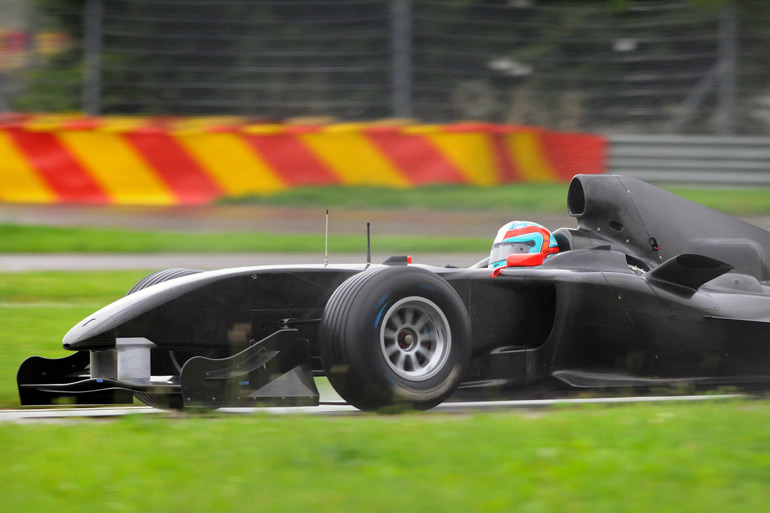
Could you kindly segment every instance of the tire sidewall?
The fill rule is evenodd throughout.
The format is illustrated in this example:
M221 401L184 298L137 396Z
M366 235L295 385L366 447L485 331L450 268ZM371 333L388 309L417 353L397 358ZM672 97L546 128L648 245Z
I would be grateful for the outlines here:
M395 403L404 402L428 405L440 402L455 389L467 364L470 354L470 325L467 312L458 294L444 279L431 272L417 268L391 268L381 272L377 279L370 282L370 286L360 291L351 308L347 329L349 334L360 334L360 340L347 346L347 354L351 372L356 374L356 380L382 392L382 399ZM425 298L437 306L445 316L448 324L450 345L446 359L440 369L435 374L424 380L411 380L397 374L389 367L381 348L381 331L386 319L386 314L398 301L411 297Z

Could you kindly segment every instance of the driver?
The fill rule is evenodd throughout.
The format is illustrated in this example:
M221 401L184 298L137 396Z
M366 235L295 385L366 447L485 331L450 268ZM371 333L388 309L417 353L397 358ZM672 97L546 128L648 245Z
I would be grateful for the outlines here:
M552 237L548 229L537 223L522 221L513 221L502 226L498 232L493 244L489 260L488 267L494 269L509 266L536 266L542 264L546 257L559 252L557 241Z

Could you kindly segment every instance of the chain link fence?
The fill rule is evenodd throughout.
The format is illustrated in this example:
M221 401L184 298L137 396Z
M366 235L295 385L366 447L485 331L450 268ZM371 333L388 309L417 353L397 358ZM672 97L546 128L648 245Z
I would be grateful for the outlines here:
M84 111L91 114L234 115L277 120L298 117L323 117L354 121L397 117L437 123L466 120L538 125L553 129L612 133L768 134L770 123L770 2L747 0L712 8L687 2L550 2L531 0L183 0L40 0L22 16L27 35L21 57L3 66L2 109L20 111ZM41 51L42 33L58 44ZM13 53L4 46L0 58L5 63Z

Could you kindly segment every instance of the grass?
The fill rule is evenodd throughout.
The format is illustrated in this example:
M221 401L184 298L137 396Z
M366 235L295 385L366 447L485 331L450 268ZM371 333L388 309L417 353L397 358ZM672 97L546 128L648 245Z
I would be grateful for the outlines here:
M489 187L475 187L448 185L428 186L402 189L398 188L353 186L339 187L298 187L265 195L228 198L221 200L220 204L317 207L322 208L346 208L369 209L368 208L486 211L492 210L503 211L552 212L565 210L568 184L517 184Z
M242 416L164 414L131 416L111 421L68 421L51 424L0 424L4 461L0 468L0 493L4 511L66 513L90 509L108 512L161 511L209 512L214 511L419 511L466 512L470 511L675 513L764 511L770 502L770 451L770 400L732 401L699 403L572 407L463 415L409 414L394 416L321 417L309 416L275 417L261 414ZM15 370L23 358L30 355L62 356L60 337L76 322L108 302L121 297L144 272L124 271L67 273L49 272L0 274L0 404L16 406Z
M73 273L43 272L0 274L0 348L0 406L19 406L16 385L16 371L23 360L30 356L61 357L71 354L61 348L61 338L76 323L97 309L123 296L134 283L149 273L141 271L112 271L108 272L77 272Z
M765 511L770 501L770 454L766 449L770 430L770 402L729 401L706 404L637 405L609 407L577 407L525 412L461 415L412 414L397 416L318 417L310 416L135 416L113 421L71 421L64 424L0 425L0 438L4 443L4 462L0 469L0 489L5 510L17 512L98 510L107 512L160 511L210 512L217 511L342 512L346 511L537 512L680 513Z
M250 252L318 252L324 249L324 234L264 234L249 232L191 233L185 232L124 230L120 229L36 226L0 224L0 252L10 253L21 252L40 252L87 253L112 252L135 253L182 252L217 253ZM489 251L490 237L435 237L378 235L375 242L377 252L477 252L483 254ZM366 249L366 239L360 235L331 235L328 246L336 252L353 252L364 253Z
M762 215L770 213L770 188L735 189L710 188L706 189L692 189L669 187L667 190L686 198L714 209L733 215Z
M521 212L529 213L544 212L561 212L565 210L568 185L559 183L541 184L526 183L488 187L445 186L429 186L405 189L364 187L301 187L264 195L221 199L221 204L313 207L318 208L361 208L451 210ZM758 215L770 213L770 188L701 188L664 186L667 190L691 200L721 211L735 215Z

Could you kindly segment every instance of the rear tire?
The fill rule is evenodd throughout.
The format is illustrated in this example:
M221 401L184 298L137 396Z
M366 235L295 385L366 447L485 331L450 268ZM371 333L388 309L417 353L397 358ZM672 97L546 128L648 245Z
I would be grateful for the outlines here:
M202 270L183 268L173 268L155 272L139 280L126 294L127 296L156 284L184 276L195 274L203 272Z
M471 333L469 316L459 295L443 278L425 269L399 266L370 269L349 278L333 293L324 311L319 330L319 348L325 372L334 389L352 405L362 410L397 409L429 409L444 401L457 387L470 358Z
M127 296L156 284L172 280L181 277L203 272L202 270L182 268L173 268L153 273L143 278L134 285L126 294ZM134 397L138 400L147 405L159 409L164 409L179 410L183 409L183 400L181 394L160 394L145 392L134 392ZM168 368L172 367L178 367L176 359L171 351L166 351L159 353L156 357L161 358L163 366Z

